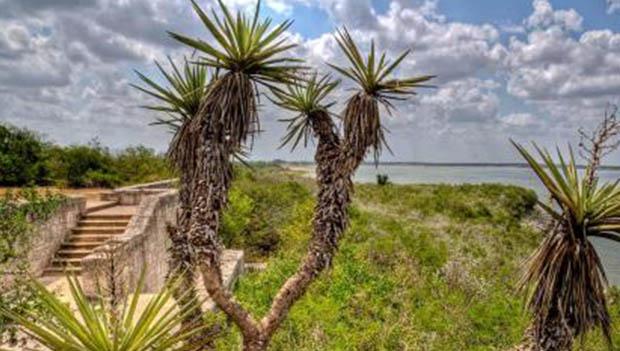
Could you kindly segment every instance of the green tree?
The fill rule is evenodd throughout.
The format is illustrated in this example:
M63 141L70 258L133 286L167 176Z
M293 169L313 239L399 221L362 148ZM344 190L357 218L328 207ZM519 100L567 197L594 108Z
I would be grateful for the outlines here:
M39 184L47 182L48 172L45 166L45 155L46 145L38 135L26 129L20 129L12 126L0 124L0 185L13 186L19 186Z

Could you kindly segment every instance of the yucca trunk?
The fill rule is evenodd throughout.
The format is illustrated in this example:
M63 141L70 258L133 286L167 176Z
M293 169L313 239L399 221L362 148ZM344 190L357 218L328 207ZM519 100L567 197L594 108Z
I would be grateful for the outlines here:
M227 203L228 193L233 175L231 159L234 148L244 140L252 127L246 126L256 124L256 99L253 85L246 75L239 73L228 73L215 82L198 114L199 118L193 123L192 130L199 130L199 141L191 192L191 213L188 239L200 267L207 267L209 272L216 275L215 280L221 284L220 262L221 244L219 240L219 231L222 212Z
M349 99L344 114L344 149L345 153L343 163L345 173L347 173L351 176L363 161L370 147L374 150L374 155L376 161L381 150L382 144L385 144L383 129L380 122L379 104L376 97L370 95L364 92L360 92Z
M179 283L172 291L174 299L179 306L192 306L192 312L187 314L180 325L183 330L192 330L200 326L203 322L202 318L204 313L197 294L195 277L188 239L189 222L191 215L191 199L190 186L191 178L185 171L181 176L181 183L179 191L179 207L177 210L177 222L176 226L169 226L168 231L171 244L169 250L169 268L167 276L170 282L178 278ZM202 350L211 349L210 344L211 334L210 330L206 329L201 332L195 334L189 339L187 343L194 346L203 345L203 348L197 348L197 350Z
M606 282L598 271L603 267L593 246L584 235L584 231L574 228L569 220L555 223L550 233L530 260L528 269L522 283L536 281L529 305L534 317L532 324L525 334L524 343L516 350L528 350L522 345L529 345L532 351L571 351L576 336L583 335L597 324L602 326L604 333L609 327L610 320L607 310L604 292Z
M194 123L193 129L200 131L199 149L196 154L196 166L191 185L191 207L192 211L189 223L188 241L193 250L197 267L202 275L205 288L215 303L232 318L241 329L244 339L256 344L260 337L256 324L235 300L222 284L221 263L220 259L222 247L219 237L219 232L222 214L228 200L228 193L233 176L231 159L234 150L246 137L245 133L251 133L257 122L255 92L251 82L243 73L228 73L215 83L197 115L203 117ZM246 126L242 127L230 121Z
M263 320L264 333L270 338L284 319L292 306L307 290L310 285L324 269L330 266L340 238L348 225L347 209L350 203L350 194L352 187L350 173L342 169L342 151L339 139L332 121L327 113L321 112L316 114L311 118L313 131L318 138L317 150L315 155L316 167L316 177L318 185L318 199L314 213L312 237L309 246L308 252L302 264L295 274L283 285L273 302L270 312Z
M567 326L565 321L560 318L553 318L546 323L538 332L535 325L530 326L526 331L522 342L510 351L571 351L574 343L574 334L571 328Z

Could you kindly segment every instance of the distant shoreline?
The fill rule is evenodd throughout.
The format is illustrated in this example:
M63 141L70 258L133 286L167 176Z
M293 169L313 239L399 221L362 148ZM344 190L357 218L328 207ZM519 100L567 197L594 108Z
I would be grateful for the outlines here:
M380 162L378 166L417 166L440 167L488 167L511 168L529 168L529 165L525 163L465 163L421 162ZM289 161L276 160L272 161L260 161L263 162L270 162L276 164L287 166L314 166L315 163L310 161ZM620 165L615 165L611 166L602 166L598 169L605 170L612 170L616 171L620 170ZM374 166L375 164L371 162L365 162L364 165ZM578 165L577 167L581 169L585 169L585 165Z

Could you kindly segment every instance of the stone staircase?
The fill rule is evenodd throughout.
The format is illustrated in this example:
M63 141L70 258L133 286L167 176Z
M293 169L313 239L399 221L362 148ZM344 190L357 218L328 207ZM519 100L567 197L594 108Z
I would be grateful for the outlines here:
M86 212L63 244L56 253L50 264L44 272L43 277L58 276L70 273L77 275L81 274L81 265L82 259L90 254L97 247L103 245L105 241L117 235L123 234L128 225L130 220L135 212L135 206L121 206L114 202L97 201L87 205Z

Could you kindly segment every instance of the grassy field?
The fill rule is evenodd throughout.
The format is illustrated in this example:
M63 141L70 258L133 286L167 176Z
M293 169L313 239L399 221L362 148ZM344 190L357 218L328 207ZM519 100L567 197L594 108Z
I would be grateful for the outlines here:
M522 260L530 254L541 237L531 226L535 196L533 192L512 186L492 185L470 185L456 186L432 185L388 186L358 185L351 213L352 220L332 269L320 279L294 308L273 342L273 350L502 350L519 341L528 321L521 296L514 291ZM223 232L227 246L245 248L251 260L268 262L266 271L245 274L236 285L236 294L242 302L257 314L265 313L277 289L296 267L306 248L314 205L312 181L274 168L259 168L253 172L240 171L231 194L231 205L225 217ZM231 328L218 343L219 350L238 349L241 335ZM591 335L584 346L585 350L607 350L598 335ZM620 320L620 305L614 302L611 307L613 318Z

